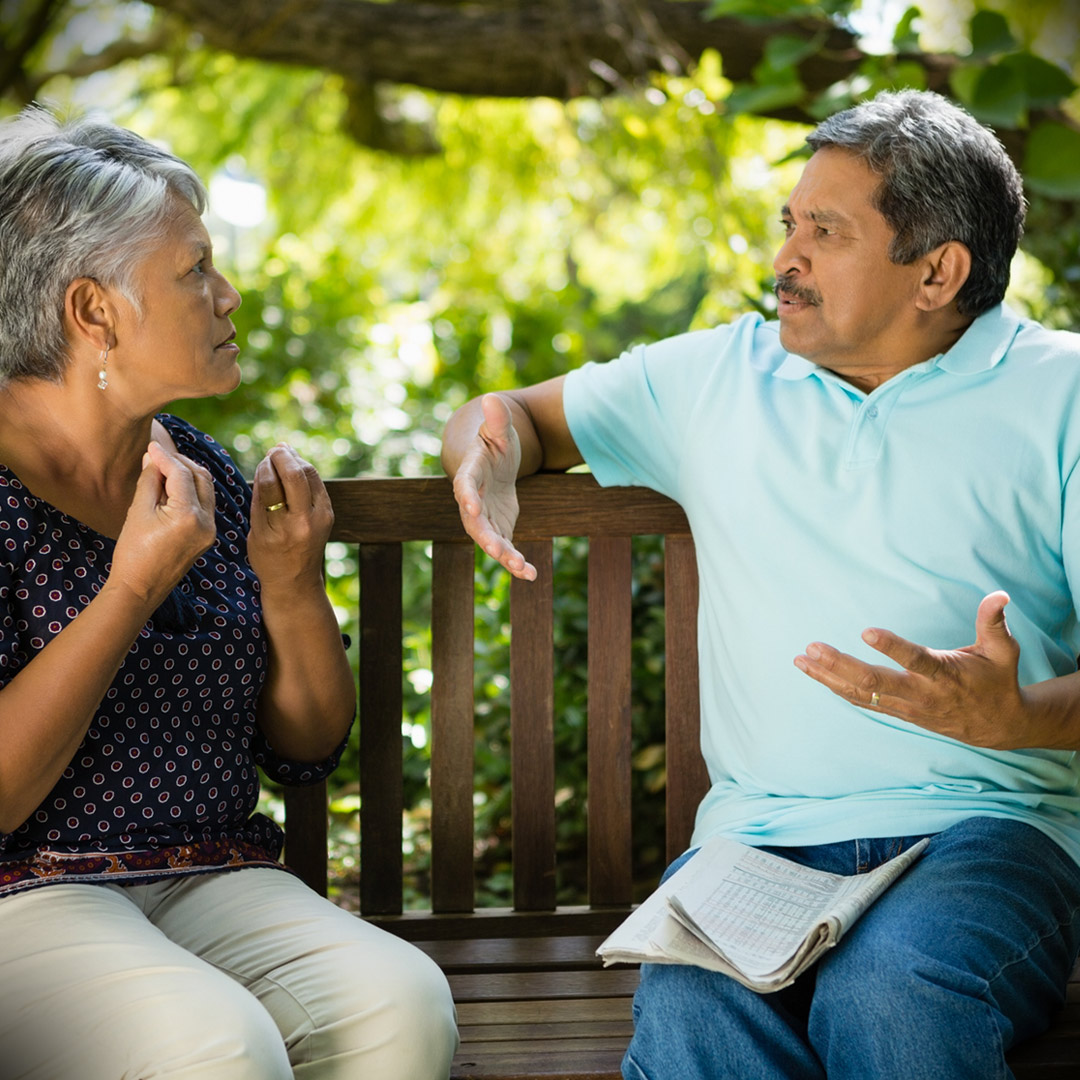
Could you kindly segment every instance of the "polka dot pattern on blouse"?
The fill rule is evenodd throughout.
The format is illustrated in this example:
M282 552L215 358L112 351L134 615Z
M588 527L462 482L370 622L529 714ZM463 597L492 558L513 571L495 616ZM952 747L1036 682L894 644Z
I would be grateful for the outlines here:
M183 454L209 469L215 485L217 537L139 634L98 709L85 738L52 791L25 823L10 834L0 834L0 895L56 881L135 880L248 865L276 865L282 842L280 827L255 811L259 790L257 765L281 783L308 784L329 774L341 753L314 765L277 758L255 722L256 703L265 678L267 658L257 581L245 557L251 497L248 485L219 444L176 417L158 416ZM91 602L107 578L115 542L30 494L10 471L0 465L0 686L5 685Z

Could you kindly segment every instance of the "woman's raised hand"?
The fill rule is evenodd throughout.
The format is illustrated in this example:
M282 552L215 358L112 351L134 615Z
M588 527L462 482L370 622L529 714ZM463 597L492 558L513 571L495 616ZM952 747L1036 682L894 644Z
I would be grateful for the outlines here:
M323 589L322 572L324 552L334 517L328 493L316 469L286 444L281 443L270 450L256 468L253 486L250 532L248 538L248 555L250 563L259 580L263 594L279 585L292 592L298 586L311 586L321 593Z
M181 454L168 450L157 442L151 442L143 459L143 468L114 552L110 581L123 584L141 599L151 602L155 608L161 603L199 555L210 547L216 536L214 516L215 502L213 481L207 471Z

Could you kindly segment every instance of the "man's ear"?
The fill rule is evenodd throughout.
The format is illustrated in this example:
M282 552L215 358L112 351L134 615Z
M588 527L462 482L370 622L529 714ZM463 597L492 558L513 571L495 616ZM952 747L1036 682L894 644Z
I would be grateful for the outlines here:
M69 345L73 347L82 342L98 353L107 348L111 348L115 340L116 310L109 293L94 278L76 278L66 287L64 307L65 328Z
M970 275L972 263L972 256L967 246L957 241L948 241L933 250L920 260L923 270L915 305L927 313L939 310L949 305L954 299Z

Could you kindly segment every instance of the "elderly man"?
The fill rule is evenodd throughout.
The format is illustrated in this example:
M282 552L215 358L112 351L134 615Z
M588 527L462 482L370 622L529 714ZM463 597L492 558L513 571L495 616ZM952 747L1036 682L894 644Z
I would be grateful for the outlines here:
M776 257L777 322L751 314L725 326L663 341L524 390L486 396L461 408L447 426L443 452L467 529L484 549L520 578L536 574L512 545L516 476L588 462L600 484L644 484L681 502L692 526L699 565L702 746L712 785L698 812L694 845L718 833L836 873L862 873L929 835L926 853L862 918L836 949L786 991L760 996L722 975L687 966L644 965L634 1007L635 1033L622 1068L627 1079L1007 1078L1006 1049L1047 1027L1080 947L1080 694L1078 600L1080 587L1080 338L1025 321L1001 304L1025 211L1020 179L997 140L964 112L934 94L908 91L879 97L824 121L808 138L812 154L782 213L786 237Z

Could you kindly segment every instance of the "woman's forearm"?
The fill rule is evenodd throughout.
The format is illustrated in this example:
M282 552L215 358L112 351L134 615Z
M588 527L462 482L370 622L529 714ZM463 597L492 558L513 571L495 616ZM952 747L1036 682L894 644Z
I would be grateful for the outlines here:
M22 824L43 801L64 772L81 743L104 696L141 628L154 612L154 601L138 597L124 586L106 583L99 594L0 691L0 832L10 832Z
M310 762L322 760L336 748L347 732L355 712L356 698L354 680L333 610L321 584L286 591L264 590L262 595L263 623L267 637L269 659L267 677L258 706L258 723L274 751L281 757Z

